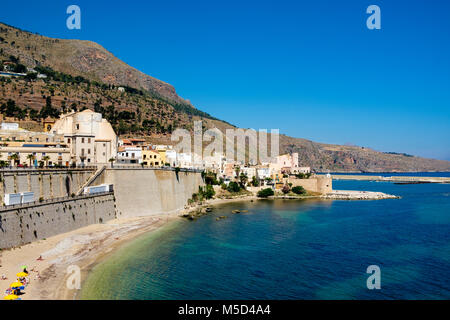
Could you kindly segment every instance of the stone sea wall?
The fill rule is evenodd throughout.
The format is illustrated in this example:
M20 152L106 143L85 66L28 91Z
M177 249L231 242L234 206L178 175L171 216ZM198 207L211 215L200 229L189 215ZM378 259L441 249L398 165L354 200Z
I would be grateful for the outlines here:
M199 186L203 186L204 182L200 173L196 172L176 172L172 170L162 170L135 168L136 169L113 169L109 168L103 172L104 173L91 184L96 185L105 183L114 185L118 217L129 217L144 216L175 212L176 211L184 208L193 193L198 192Z
M0 207L0 248L3 249L22 245L87 226L93 224L103 223L116 218L114 199L114 193L112 193L97 195L72 197L44 201L40 203L10 207Z
M76 193L90 176L94 173L95 169L56 169L38 170L0 170L0 204L4 205L4 195L9 193L34 192L34 196L35 200L44 199L49 199L69 196L73 193Z

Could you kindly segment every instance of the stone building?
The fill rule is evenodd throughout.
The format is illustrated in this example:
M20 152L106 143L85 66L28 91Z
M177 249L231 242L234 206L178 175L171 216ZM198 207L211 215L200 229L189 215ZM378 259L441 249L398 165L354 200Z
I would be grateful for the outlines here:
M116 158L117 154L117 137L110 123L105 119L103 119L101 114L88 109L83 111L64 115L61 116L52 127L52 133L64 136L64 142L70 145L71 158L71 162L80 165L105 164L112 158Z

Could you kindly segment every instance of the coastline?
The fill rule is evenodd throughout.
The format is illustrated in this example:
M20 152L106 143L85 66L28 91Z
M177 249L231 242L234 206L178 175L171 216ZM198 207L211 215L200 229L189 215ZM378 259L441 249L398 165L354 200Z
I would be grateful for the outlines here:
M8 280L0 280L0 289L5 290L9 283L13 282L16 278L15 274L20 271L20 267L25 264L28 268L30 282L21 298L25 300L73 300L80 290L70 289L65 285L68 277L67 268L72 265L79 266L81 273L81 286L89 271L97 264L118 248L144 233L154 231L171 222L179 219L179 212L144 217L113 220L107 223L92 225L66 233L8 250L0 251L0 273L6 276ZM40 255L44 259L41 261L36 260Z
M16 248L0 251L0 274L5 274L8 280L0 281L0 289L5 290L8 284L16 279L15 273L19 272L22 265L26 265L30 273L30 283L25 290L26 294L22 296L22 300L75 300L80 290L70 289L65 285L68 278L67 267L74 265L79 266L81 273L81 288L92 268L106 258L118 248L145 233L157 230L171 222L183 219L182 217L199 216L206 213L206 207L227 203L262 200L255 195L245 195L229 198L217 198L204 201L184 208L175 212L135 218L116 219L104 224L98 224L92 225L46 239L35 242ZM336 191L330 194L324 195L296 196L283 195L268 198L276 199L304 200L308 199L339 200L367 200L390 199L398 197L377 192L353 191ZM35 260L42 255L43 261Z

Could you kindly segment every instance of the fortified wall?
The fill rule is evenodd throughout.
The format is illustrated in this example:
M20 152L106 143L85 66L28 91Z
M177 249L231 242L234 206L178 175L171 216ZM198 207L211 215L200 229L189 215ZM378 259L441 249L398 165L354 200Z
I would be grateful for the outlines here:
M0 208L0 248L4 249L21 245L70 231L93 224L103 223L115 218L145 216L175 212L184 208L187 202L204 182L200 172L133 168L119 169L106 169L95 178L94 170L8 170L1 171L0 195L3 199ZM4 206L4 193L16 193L29 191L35 192L35 202L21 204L10 206ZM75 196L75 193L92 177L90 185L113 184L114 193Z
M4 195L9 193L34 192L35 201L41 199L45 200L60 197L67 197L78 191L86 181L95 171L95 169L21 169L19 170L0 170L0 204L4 206Z
M3 249L22 245L93 224L102 223L106 222L115 218L114 193L107 193L109 194L90 195L48 200L40 202L6 207L0 207L0 248Z
M287 183L292 183L292 187L299 186L301 186L308 191L315 192L323 194L331 193L332 191L332 178L318 176L315 177L307 179L298 179L294 178L294 179L289 178Z
M91 185L108 184L113 184L116 200L116 204L118 217L129 217L144 216L175 212L176 211L184 208L193 193L197 193L200 186L205 186L200 172L193 172L181 171L177 173L173 170L164 170L141 168L107 168Z

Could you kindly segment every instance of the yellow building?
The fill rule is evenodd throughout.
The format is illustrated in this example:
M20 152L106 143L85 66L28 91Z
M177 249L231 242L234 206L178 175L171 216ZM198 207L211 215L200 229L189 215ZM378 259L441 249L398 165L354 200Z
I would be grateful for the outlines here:
M49 117L46 117L48 118L42 120L42 124L43 126L44 132L51 132L52 129L55 123L55 120Z
M163 160L162 162L161 154L157 151L150 149L143 149L142 152L142 165L145 167L162 167L164 164Z

